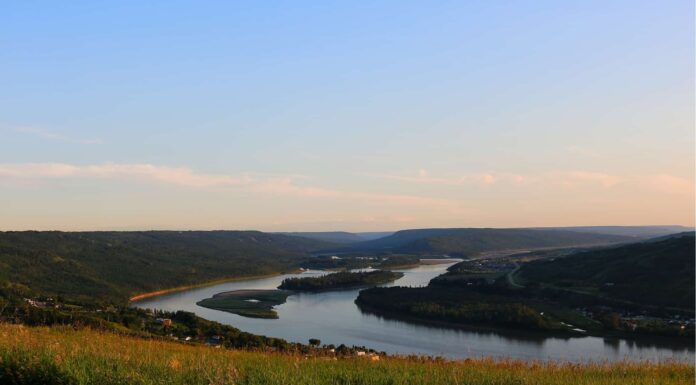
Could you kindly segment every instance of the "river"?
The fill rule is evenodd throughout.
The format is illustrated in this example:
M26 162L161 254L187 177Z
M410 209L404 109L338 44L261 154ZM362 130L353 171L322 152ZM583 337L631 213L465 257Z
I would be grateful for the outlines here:
M485 356L504 357L527 360L560 360L577 362L590 361L645 360L662 360L671 359L694 362L694 342L662 338L633 340L585 336L568 338L552 337L537 333L479 331L417 324L398 320L392 320L361 312L354 303L359 290L351 290L291 295L285 304L275 307L280 319L255 319L197 306L196 302L223 291L246 289L274 289L287 277L318 275L325 274L319 271L308 271L300 274L292 274L242 281L227 282L144 299L133 304L138 307L171 311L182 310L192 312L206 319L230 325L251 333L281 338L289 341L306 343L311 338L320 339L323 344L364 346L392 354L416 354L435 355L450 358L468 358ZM406 275L389 285L406 286L425 286L433 278L443 273L450 264L419 266L411 269L399 270Z

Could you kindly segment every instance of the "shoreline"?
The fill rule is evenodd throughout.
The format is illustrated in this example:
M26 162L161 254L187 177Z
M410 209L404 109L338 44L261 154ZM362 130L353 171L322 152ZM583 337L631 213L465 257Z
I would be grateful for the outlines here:
M287 274L296 274L308 270L304 269L299 268L289 271L239 277L221 278L196 284L181 286L142 293L129 297L128 302L129 303L137 302L146 299L172 293L182 291L203 287L210 286L222 283L243 281L266 278ZM341 270L337 269L326 269L318 271L332 272L349 271L345 269ZM420 266L420 263L413 265L405 265L411 267L404 268L398 267L398 270L414 268ZM390 267L389 269L395 269L394 267Z
M172 293L198 288L210 286L223 283L243 281L266 278L287 274L299 273L301 270L297 269L286 272L280 272L248 276L224 278L217 279L196 284L188 285L165 289L143 293L133 296L128 299L128 304L150 298Z
M555 338L566 339L590 337L601 338L606 340L617 339L654 345L669 341L680 346L680 348L688 348L692 346L690 342L694 340L690 337L681 336L646 334L635 334L616 332L597 333L588 331L584 333L560 330L535 330L511 328L507 328L500 326L490 326L478 324L466 324L441 320L436 320L390 311L385 311L376 307L365 304L356 303L361 312L389 320L413 323L429 327L441 327L450 329L493 334L536 340L540 338Z

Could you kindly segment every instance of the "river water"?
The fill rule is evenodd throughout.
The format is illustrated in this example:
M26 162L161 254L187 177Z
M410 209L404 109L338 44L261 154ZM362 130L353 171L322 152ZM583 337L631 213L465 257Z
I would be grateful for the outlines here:
M197 306L196 302L223 291L246 289L274 289L287 277L308 276L325 274L319 271L308 271L300 274L293 274L257 279L224 283L149 298L133 303L138 307L171 311L182 310L192 312L206 319L230 325L251 333L281 338L289 341L306 343L311 338L319 338L323 344L364 346L392 354L422 354L443 356L449 358L463 358L487 356L504 357L527 360L602 361L633 360L664 360L671 359L694 362L694 342L663 338L632 340L595 337L575 337L569 338L549 337L539 333L505 332L470 330L418 324L397 320L387 319L360 311L354 302L359 290L351 290L289 295L286 303L275 307L280 319L255 319ZM400 270L405 276L388 285L406 286L425 286L432 278L443 273L450 264L424 265L412 269Z

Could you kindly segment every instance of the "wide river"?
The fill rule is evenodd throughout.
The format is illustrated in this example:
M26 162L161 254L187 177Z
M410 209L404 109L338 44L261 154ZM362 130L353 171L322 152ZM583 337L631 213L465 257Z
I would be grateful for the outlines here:
M631 340L612 338L586 337L563 338L546 336L536 333L502 332L471 330L424 325L389 319L361 312L354 303L359 290L353 290L291 295L285 304L275 307L280 319L255 319L197 306L196 302L223 291L246 289L274 289L287 277L318 275L325 273L317 271L310 271L300 274L293 274L257 279L224 283L149 298L133 303L137 307L172 311L181 310L192 312L206 319L221 322L255 334L282 338L289 341L306 343L311 338L318 338L324 344L364 346L389 353L438 355L450 358L461 358L487 356L506 357L529 360L603 361L630 360L656 360L675 359L681 361L694 362L694 342L669 339L651 339ZM426 265L401 271L405 276L389 285L408 286L425 286L432 278L443 273L450 264Z

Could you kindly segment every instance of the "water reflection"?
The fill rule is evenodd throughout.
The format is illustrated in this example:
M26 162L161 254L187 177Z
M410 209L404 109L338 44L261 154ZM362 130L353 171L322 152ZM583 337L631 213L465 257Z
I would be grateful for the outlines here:
M318 338L325 344L366 346L390 353L439 355L450 358L489 356L539 360L567 360L571 361L641 359L674 359L693 362L694 357L693 341L658 339L644 341L590 337L571 338L507 331L466 329L427 325L391 319L360 311L354 302L360 290L354 290L314 293L304 293L290 296L285 304L275 307L280 319L255 319L197 306L196 302L223 291L245 289L271 289L277 287L284 278L299 276L300 273L246 281L230 282L147 299L136 303L138 307L173 311L182 310L193 312L204 318L234 326L242 330L257 334L283 338L290 341L305 342L310 338ZM411 286L424 286L434 277L443 273L449 265L429 265L401 271L406 275L390 285ZM308 271L300 275L305 276L326 274L319 271Z

